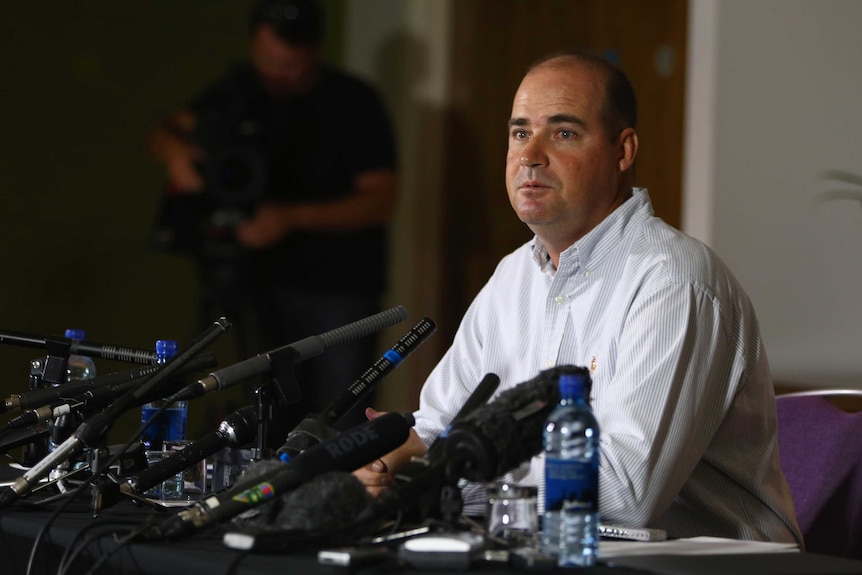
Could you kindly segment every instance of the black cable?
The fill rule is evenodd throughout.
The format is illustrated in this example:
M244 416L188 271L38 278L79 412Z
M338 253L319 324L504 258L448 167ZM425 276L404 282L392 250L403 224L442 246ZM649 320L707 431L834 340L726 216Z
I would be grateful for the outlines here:
M83 489L87 484L86 483L68 494L67 499L61 503L48 519L37 534L29 556L25 575L30 575L32 571L37 550L43 539L47 534L50 526L57 518L60 514Z
M107 469L124 454L125 450L129 448L133 443L137 441L152 421L160 415L173 403L173 395L144 423L128 442L121 447L117 452L104 463L89 477L82 481L82 484L68 494L68 499L59 505L40 530L35 539L33 544L25 573L25 575L31 575L36 553L51 524L58 518L60 514L70 503L75 498Z
M109 559L119 551L124 548L124 546L131 542L137 534L135 529L119 540L115 539L117 546L112 550L105 554L96 561L94 563L84 574L85 575L95 574L102 565Z
M86 538L83 537L87 532L99 528L107 528L114 529L116 525L133 525L137 526L138 521L129 519L117 519L109 521L97 522L85 526L76 534L68 545L61 558L57 571L57 575L64 575L72 566L76 558L83 553L86 548L93 542L102 538L106 534L102 532L91 534ZM79 539L84 541L78 545Z
M238 571L241 562L252 553L250 550L244 550L238 552L236 557L227 565L226 575L235 575Z
M222 317L203 333L196 338L184 351L170 360L144 382L136 392L129 392L108 408L103 414L109 412L115 416L121 413L129 401L134 401L135 394L141 391L151 389L157 378L166 378L194 356L197 351L221 335L230 327L230 323ZM60 514L70 503L76 497L114 463L118 460L133 443L137 442L150 423L158 417L171 405L175 402L179 392L166 400L163 404L116 453L94 470L90 477L82 481L81 485L70 493L69 498L60 504L41 528L34 541L28 561L25 575L30 575L33 568L36 552L43 539L48 532L50 527Z

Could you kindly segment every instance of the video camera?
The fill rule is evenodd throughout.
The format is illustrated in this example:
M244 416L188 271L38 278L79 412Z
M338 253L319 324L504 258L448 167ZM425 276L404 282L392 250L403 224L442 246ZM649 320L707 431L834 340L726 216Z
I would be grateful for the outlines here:
M200 116L190 140L205 153L197 167L206 185L202 193L185 193L169 190L164 194L156 219L153 243L156 250L190 255L207 259L231 259L240 255L242 250L234 238L234 228L253 211L254 207L266 193L269 153L262 124L252 119L228 120L214 116Z

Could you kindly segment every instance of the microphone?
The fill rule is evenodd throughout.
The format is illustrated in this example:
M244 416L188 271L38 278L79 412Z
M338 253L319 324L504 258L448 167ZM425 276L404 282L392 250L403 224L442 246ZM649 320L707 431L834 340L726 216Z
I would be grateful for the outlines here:
M11 395L0 404L0 413L4 413L13 408L37 408L55 401L81 394L91 390L118 385L127 382L140 380L153 374L160 369L161 365L156 364L144 367L121 371L101 376L66 383L54 387L32 390L18 394ZM204 354L193 359L180 369L178 373L184 375L215 366L215 358L213 354Z
M230 531L224 534L222 543L232 548L262 552L282 552L305 549L320 542L330 546L348 545L359 534L354 525L355 516L374 501L363 484L351 473L343 471L330 471L317 476L314 480L304 483L291 492L258 508L259 512L250 517L247 512L231 520L242 531Z
M48 425L43 422L23 429L13 430L8 430L0 435L0 453L5 453L10 450L44 438L50 437L51 431Z
M549 414L559 403L558 379L562 373L583 373L590 383L588 368L564 365L541 371L536 377L501 393L491 402L481 406L453 421L428 450L428 454L405 470L413 473L403 478L407 481L384 492L373 505L359 516L359 521L371 521L409 502L419 499L420 511L423 517L428 515L439 501L439 494L444 485L454 485L461 478L476 482L491 481L540 453L543 447L543 428Z
M406 319L406 311L401 305L316 336L311 336L216 371L195 383L191 384L177 395L176 400L193 399L210 391L221 390L256 376L269 373L273 363L285 355L293 356L293 362L297 363L315 356L332 347L348 343L382 330Z
M328 471L352 471L365 465L400 446L407 440L412 422L408 422L402 414L388 413L343 432L338 436L305 451L292 460L264 473L251 481L245 480L225 492L211 496L170 518L155 528L155 532L145 532L144 536L172 538L185 536L197 530L237 516L301 485Z
M227 446L241 446L253 440L256 435L256 427L255 406L249 405L238 409L224 419L219 425L218 430L207 435L193 442L150 467L132 479L120 484L120 491L129 494L137 494L145 492L152 487L184 470L194 463L202 460Z
M436 326L432 320L426 317L422 319L388 350L365 372L319 414L310 416L303 420L289 433L285 442L277 452L279 456L294 457L302 451L337 434L330 426L338 421L354 406L373 389L376 384L393 370L431 335L436 331Z
M103 412L85 421L71 434L69 438L13 482L9 489L0 493L0 509L4 508L19 498L30 493L36 483L59 464L82 452L85 447L92 446L106 435L116 419L129 408L144 401L147 394L162 387L164 382L173 375L207 345L230 329L230 323L223 317L217 320L184 350L172 358L165 364L160 365L160 369L142 385L126 393Z
M97 358L136 363L153 363L156 359L156 353L149 351L90 342L79 341L63 337L49 336L43 336L10 331L0 331L0 343L4 343L33 348L50 348L56 345L64 349L68 348L69 354L85 355Z
M49 421L67 413L91 413L108 405L116 398L140 385L140 380L150 375L159 369L161 365L155 365L133 373L143 373L128 380L128 372L107 375L100 382L101 377L82 380L85 384L70 389L76 382L54 388L35 390L35 392L48 392L29 397L26 401L32 401L32 397L45 398L51 397L55 398L8 421L4 430L21 428L43 421ZM214 355L210 353L197 356L186 365L177 370L177 374L172 380L180 380L190 373L213 367L217 363ZM157 394L153 399L161 398L161 394ZM86 391L80 392L75 389L86 389Z
M475 482L491 481L540 453L543 448L543 429L550 412L558 405L560 398L558 383L560 375L567 373L582 373L588 383L587 394L591 384L590 373L587 368L568 365L563 365L541 371L535 378L503 392L492 402L477 409L450 427L444 450L444 456L449 462L448 472L451 480L463 478Z
M399 483L389 488L358 516L357 524L364 524L374 521L395 510L407 507L415 507L422 518L427 517L439 502L439 493L447 477L447 459L444 452L448 437L449 430L490 398L499 385L500 379L496 374L487 373L459 410L448 427L437 437L423 457L413 459L397 476Z

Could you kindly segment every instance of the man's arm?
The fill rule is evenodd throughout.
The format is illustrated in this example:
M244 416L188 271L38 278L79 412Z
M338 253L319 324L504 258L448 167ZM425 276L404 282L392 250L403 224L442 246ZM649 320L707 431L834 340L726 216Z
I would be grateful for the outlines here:
M254 215L237 227L236 234L239 241L248 247L261 248L271 245L292 231L345 231L375 227L387 224L394 215L397 197L397 177L395 171L388 169L363 172L355 178L353 192L342 198L330 201L283 204L267 203L260 205Z
M191 143L190 136L195 127L196 119L194 114L189 110L181 110L164 120L150 135L148 142L150 152L156 160L165 164L170 182L174 190L181 192L198 192L203 190L204 183L194 163L203 159L203 153L198 147Z
M704 455L729 409L739 382L744 378L745 362L737 355L737 341L732 339L715 299L695 286L679 284L661 287L638 301L629 314L619 338L619 352L613 379L594 388L596 415L601 427L600 504L604 521L633 526L648 525L667 510Z

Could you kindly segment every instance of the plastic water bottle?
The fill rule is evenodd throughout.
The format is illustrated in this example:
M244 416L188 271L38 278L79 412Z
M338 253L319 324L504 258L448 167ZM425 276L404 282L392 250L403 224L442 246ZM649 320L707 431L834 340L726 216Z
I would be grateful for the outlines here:
M545 474L545 508L542 533L542 549L544 554L557 557L559 566L594 566L597 557L599 540L598 483L599 449L599 427L587 400L590 378L584 369L584 373L563 373L559 380L561 402L549 416L544 432Z
M96 377L96 368L93 359L88 356L74 354L70 354L67 361L66 378L67 382ZM65 334L66 338L80 342L86 338L85 331L80 329L66 329Z
M96 377L96 367L92 357L76 354L70 354L67 359L64 379L65 383ZM59 444L66 440L71 432L77 427L78 423L71 414L64 414L48 424L51 432L48 442L48 452L54 451ZM50 471L48 476L49 480L57 480L57 487L64 493L66 489L62 479L74 466L75 470L85 465L82 460L74 461L66 460ZM65 337L76 342L84 341L87 335L83 329L68 328L64 333Z
M162 450L164 441L184 440L186 436L186 430L188 402L184 400L176 402L170 406L154 421L148 426L141 438L147 451L157 451ZM157 340L156 345L157 363L166 363L169 358L176 354L178 343L174 340ZM145 423L164 404L164 400L156 400L143 405L141 415L141 423Z

